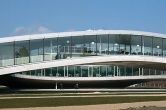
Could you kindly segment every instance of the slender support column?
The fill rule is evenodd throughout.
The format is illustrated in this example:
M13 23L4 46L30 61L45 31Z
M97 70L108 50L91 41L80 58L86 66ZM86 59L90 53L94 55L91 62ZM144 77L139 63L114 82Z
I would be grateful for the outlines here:
M117 76L119 76L118 65L117 67Z
M68 65L67 67L67 78L68 76Z
M64 67L64 78L65 76L65 65Z
M57 81L56 84L55 89L57 89Z
M114 67L114 77L115 75L115 65Z

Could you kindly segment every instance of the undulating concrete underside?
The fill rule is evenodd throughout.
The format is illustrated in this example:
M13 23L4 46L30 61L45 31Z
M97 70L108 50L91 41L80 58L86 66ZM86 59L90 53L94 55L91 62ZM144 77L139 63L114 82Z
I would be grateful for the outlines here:
M8 75L4 75L0 76L0 84L4 85L10 88L51 88L49 89L58 88L58 89L65 88L75 88L78 83L78 85L79 88L124 88L131 85L141 83L152 81L164 81L166 78L166 76L159 75L157 76L130 76L112 77L107 77L93 78L95 77L74 78L60 77L62 78L50 77L45 77L33 76L17 74L10 74Z

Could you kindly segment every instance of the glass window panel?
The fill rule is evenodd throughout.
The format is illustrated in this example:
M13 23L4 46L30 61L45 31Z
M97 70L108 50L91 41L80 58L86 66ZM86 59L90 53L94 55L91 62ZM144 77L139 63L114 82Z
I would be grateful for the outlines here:
M157 38L153 37L153 56L162 56L162 39L161 38Z
M150 70L149 74L150 73L149 75L155 75L156 74L156 70L152 69L148 69Z
M100 75L101 77L105 77L106 75L106 70L107 72L106 66L100 66Z
M53 76L52 73L52 68L49 68L45 69L45 76Z
M107 66L107 76L114 76L114 66Z
M88 67L86 66L82 66L82 77L88 77Z
M126 76L132 76L132 72L133 68L131 67L126 67Z
M30 54L29 49L29 41L18 41L20 42L15 42L15 64L18 64L29 63L29 54L30 56L29 52Z
M91 56L96 55L96 36L85 36L84 39L85 39L85 43L84 52L85 56Z
M32 70L31 73L31 75L36 76L36 70Z
M163 75L166 75L166 71L163 71Z
M52 38L54 39L45 39L44 42L44 58L45 62L47 60L54 60L58 59L57 52L57 38Z
M144 67L143 71L143 75L149 75L150 73L150 69L145 69Z
M83 57L84 55L83 56L84 51L83 53L84 47L84 41L83 36L77 36L79 37L76 36L74 37L72 37L72 48L71 46L72 52L72 57Z
M163 39L163 57L166 57L166 39Z
M93 77L100 77L99 68L98 66L93 66Z
M81 77L81 66L75 66L75 77Z
M73 66L69 66L68 69L68 77L75 77L75 67Z
M98 35L97 38L97 54L100 55L104 54L108 54L108 35Z
M64 77L64 67L58 67L58 70L57 77Z
M38 69L40 70L36 70L36 76L44 76L44 72L43 69Z
M139 76L139 68L133 68L133 76Z
M128 35L120 35L120 54L130 54L130 47L131 37Z
M58 72L57 67L53 67L52 70L52 75L55 76L56 76Z
M141 40L141 36L132 35L131 38L131 54L136 55L142 55L141 49L142 45Z
M125 67L118 66L120 67L118 67L119 73L118 71L119 75L117 76L126 76L125 71Z
M11 43L1 43L0 46L0 66L3 66L14 65L14 42L9 42Z
M36 62L43 61L43 39L39 39L41 40L31 40L30 43L30 61L32 62Z
M71 37L59 37L58 40L58 52L59 50L58 55L59 53L58 58L60 59L64 59L72 57L71 56Z
M160 70L156 70L156 75L162 75L163 73L164 72Z
M119 35L109 35L109 54L119 54Z
M143 48L142 46L143 49L142 48L143 53L143 55L152 55L152 37L148 36L143 36L142 39L143 37L142 45L143 43Z

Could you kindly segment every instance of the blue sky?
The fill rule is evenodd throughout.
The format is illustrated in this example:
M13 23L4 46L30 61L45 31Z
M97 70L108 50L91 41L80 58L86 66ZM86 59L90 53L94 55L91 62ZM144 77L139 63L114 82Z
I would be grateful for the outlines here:
M161 33L166 34L166 0L0 0L0 37L28 34L43 33L52 32L75 31L82 31L90 29L103 29L103 28L115 30L128 30L147 31Z

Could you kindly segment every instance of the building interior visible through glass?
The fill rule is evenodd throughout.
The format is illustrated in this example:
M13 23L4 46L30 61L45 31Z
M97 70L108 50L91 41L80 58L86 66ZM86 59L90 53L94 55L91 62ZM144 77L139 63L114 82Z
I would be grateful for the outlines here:
M108 35L93 35L75 36L63 37L47 38L35 40L15 41L14 42L0 43L0 66L3 67L11 65L17 65L21 64L38 62L64 59L82 57L92 56L105 55L114 55L118 54L125 55L145 55L161 57L166 57L166 38L161 38L150 36L128 35L118 35L120 34L114 35L110 34ZM164 71L154 72L159 70L147 69L139 68L111 66L96 66L90 65L92 66L75 66L52 68L31 71L27 72L22 72L23 74L27 74L43 76L55 76L62 77L60 76L77 77L93 77L114 76L131 76L143 74L144 71L149 71L143 75L160 74L164 74Z

